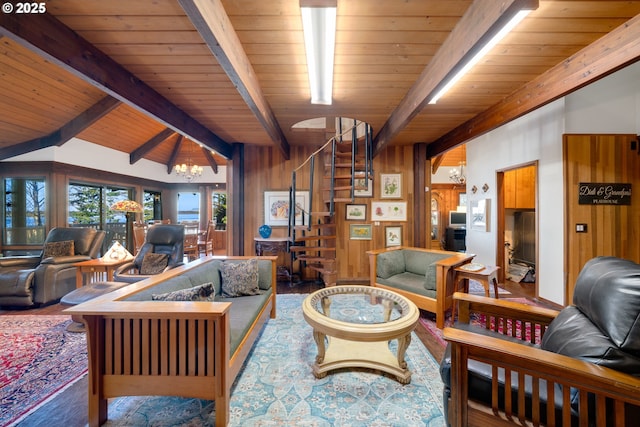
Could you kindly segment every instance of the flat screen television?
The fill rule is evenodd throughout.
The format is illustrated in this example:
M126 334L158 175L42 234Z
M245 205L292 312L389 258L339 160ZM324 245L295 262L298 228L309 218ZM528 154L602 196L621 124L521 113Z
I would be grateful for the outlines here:
M462 228L466 227L466 212L450 211L449 214L449 226L452 228Z

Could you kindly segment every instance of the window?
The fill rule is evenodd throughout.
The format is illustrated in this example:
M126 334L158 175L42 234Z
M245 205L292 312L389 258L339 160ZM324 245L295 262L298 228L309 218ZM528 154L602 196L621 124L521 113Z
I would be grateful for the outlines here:
M157 191L144 190L143 197L144 221L149 222L153 220L158 220L162 219L162 212L161 193Z
M109 207L118 201L132 198L132 190L129 189L95 185L75 184L69 184L69 226L88 227L105 230L106 234L104 247L110 247L113 241L118 241L126 247L127 237L126 216L124 212L111 211Z
M200 212L200 192L178 192L178 223L191 222L199 222Z
M4 245L31 245L42 244L45 239L45 227L46 223L45 178L6 178L4 182L4 232L3 239Z
M226 193L214 192L212 195L212 206L213 218L216 222L216 229L225 229L227 220L227 197Z

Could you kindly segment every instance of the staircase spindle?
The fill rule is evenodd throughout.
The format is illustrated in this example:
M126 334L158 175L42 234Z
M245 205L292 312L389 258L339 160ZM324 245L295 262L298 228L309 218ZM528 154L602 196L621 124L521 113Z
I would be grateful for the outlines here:
M335 136L332 139L332 148L331 161L330 174L331 178L330 195L330 199L329 203L330 207L329 210L332 217L335 211L335 200L334 202L335 194L335 164L337 145Z
M303 212L302 219L303 217L303 225L304 223L304 215L307 214L308 216L308 230L311 231L312 220L312 216L313 196L314 192L313 189L315 161L316 156L315 154L311 156L310 165L310 177L309 190L310 188L309 195L309 212Z

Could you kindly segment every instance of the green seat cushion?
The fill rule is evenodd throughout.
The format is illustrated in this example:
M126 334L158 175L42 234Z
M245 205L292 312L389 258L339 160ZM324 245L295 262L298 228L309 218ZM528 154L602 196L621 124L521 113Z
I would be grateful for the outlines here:
M216 297L216 301L223 302L231 302L229 313L230 343L230 356L233 356L238 347L248 332L251 325L257 317L261 309L270 297L273 291L269 290L267 291L262 291L257 295L226 298L221 296Z
M407 291L408 292L419 294L431 298L436 298L436 291L425 289L425 277L421 275L417 275L409 272L404 272L385 279L378 279L377 282L384 285Z

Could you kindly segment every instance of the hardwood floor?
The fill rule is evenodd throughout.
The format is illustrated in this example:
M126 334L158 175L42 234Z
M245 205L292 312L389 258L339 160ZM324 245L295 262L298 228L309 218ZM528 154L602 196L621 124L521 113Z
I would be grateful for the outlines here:
M55 397L39 409L19 423L16 427L32 427L44 425L55 427L76 427L86 426L88 421L87 414L87 401L86 392L88 385L87 378L84 377ZM278 284L278 294L301 293L310 293L324 286L318 281L307 281L291 284L282 282ZM419 323L415 331L417 336L438 362L441 360L444 349ZM41 308L22 310L0 310L0 315L38 314L45 315L61 314L65 307L58 304L54 304ZM514 297L521 297L534 299L534 285L510 282L499 285L512 293Z

